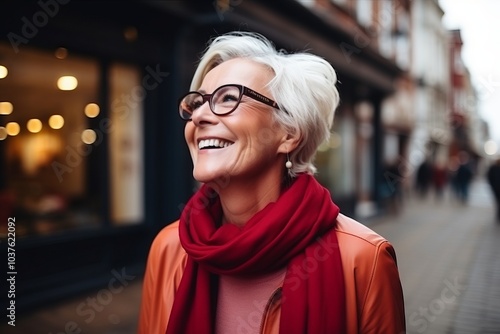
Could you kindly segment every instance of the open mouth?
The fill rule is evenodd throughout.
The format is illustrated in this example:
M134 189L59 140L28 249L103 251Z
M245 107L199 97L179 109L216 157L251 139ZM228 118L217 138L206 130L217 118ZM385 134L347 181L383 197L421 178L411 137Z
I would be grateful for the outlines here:
M219 139L206 139L204 140L200 140L198 147L200 150L203 149L218 149L227 147L233 144L233 142L230 142Z

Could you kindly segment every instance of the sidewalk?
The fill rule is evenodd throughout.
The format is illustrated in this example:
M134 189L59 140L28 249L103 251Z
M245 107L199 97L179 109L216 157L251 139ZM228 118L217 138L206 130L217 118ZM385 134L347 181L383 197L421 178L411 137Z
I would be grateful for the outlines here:
M86 334L128 334L137 333L137 324L141 294L142 280L137 279L124 288L120 293L115 293L108 304L104 303L97 305L92 303L92 298L99 298L99 291L85 294L35 312L32 314L17 318L15 327L6 325L6 321L0 325L0 333L5 334ZM93 305L100 306L95 308Z
M441 201L432 196L423 199L413 198L407 199L402 213L397 216L379 218L370 227L388 239L395 247L404 291L407 322L407 333L459 334L464 333L500 333L500 248L500 224L495 222L493 203L488 185L481 179L476 179L471 186L469 199L466 205L462 205L449 194Z

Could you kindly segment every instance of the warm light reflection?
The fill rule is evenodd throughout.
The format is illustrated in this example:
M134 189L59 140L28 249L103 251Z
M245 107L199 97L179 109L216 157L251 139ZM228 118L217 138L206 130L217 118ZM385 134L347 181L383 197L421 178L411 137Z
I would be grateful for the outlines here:
M25 173L29 175L35 175L40 168L44 166L48 166L54 160L55 156L61 152L63 145L63 143L60 137L49 133L39 133L29 136L25 136L20 139L20 153L21 166Z
M134 26L130 26L124 29L124 36L127 41L131 42L136 40L138 36L138 32L137 30Z
M0 140L2 140L6 139L8 134L7 135L7 131L5 127L1 126L0 127Z
M329 140L328 140L324 142L318 147L318 151L323 152L325 152L331 149L335 149L339 147L341 143L341 138L339 134L335 132L332 132L330 137Z
M60 47L56 49L55 53L55 57L62 60L63 59L65 59L68 55L68 51L67 49L63 47Z
M90 129L87 129L82 132L81 139L85 144L90 144L94 143L97 137L96 133L94 130Z
M497 143L493 140L489 140L485 142L484 146L484 150L487 155L495 155L498 151L498 147Z
M12 136L16 136L20 131L20 127L18 123L14 122L10 122L6 124L6 130L8 135Z
M332 132L331 136L328 142L330 148L335 149L339 147L340 147L342 140L341 136L336 132Z
M33 133L37 133L41 131L42 127L42 122L38 119L30 119L27 123L27 128L29 132Z
M59 78L57 82L57 86L60 90L67 91L74 90L78 85L78 80L73 76L63 76Z
M86 105L84 111L86 116L90 118L94 118L98 116L100 112L100 106L95 103L90 103Z
M13 104L10 102L0 102L0 115L8 115L12 113L13 109Z
M1 79L5 78L8 74L8 70L6 66L0 65L0 79Z
M48 124L49 122L49 126L53 129L61 129L64 125L64 118L60 115L52 115L49 119Z

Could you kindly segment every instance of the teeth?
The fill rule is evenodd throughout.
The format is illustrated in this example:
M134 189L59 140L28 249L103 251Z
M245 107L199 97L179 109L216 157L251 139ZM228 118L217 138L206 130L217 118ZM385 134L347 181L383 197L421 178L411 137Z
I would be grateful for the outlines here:
M206 140L201 140L199 143L199 149L202 149L208 147L217 147L224 148L229 146L233 144L234 143L224 141L219 139L204 139Z

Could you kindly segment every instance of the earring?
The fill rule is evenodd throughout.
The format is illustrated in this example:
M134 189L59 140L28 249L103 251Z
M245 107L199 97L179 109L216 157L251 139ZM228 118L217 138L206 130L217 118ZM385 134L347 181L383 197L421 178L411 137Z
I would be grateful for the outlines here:
M287 151L287 160L285 164L285 167L290 170L291 169L293 165L289 158L289 155Z

